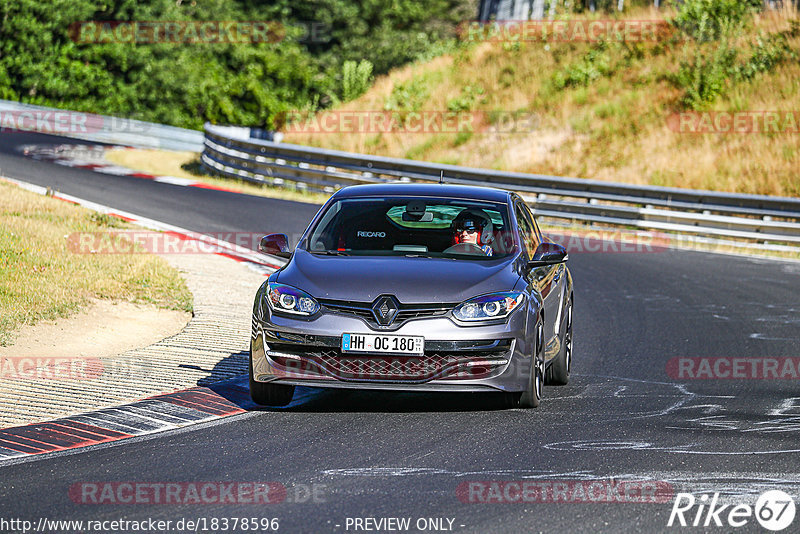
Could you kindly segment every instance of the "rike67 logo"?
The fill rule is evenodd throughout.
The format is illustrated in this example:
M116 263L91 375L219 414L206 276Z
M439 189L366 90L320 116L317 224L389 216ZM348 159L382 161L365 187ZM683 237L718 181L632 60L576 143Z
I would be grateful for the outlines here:
M792 524L796 513L794 499L788 494L779 490L771 490L760 495L754 506L747 504L719 504L719 493L714 493L712 497L704 493L698 499L692 493L678 493L675 498L667 526L718 527L732 527L737 528L747 525L754 517L763 528L772 531L782 531Z

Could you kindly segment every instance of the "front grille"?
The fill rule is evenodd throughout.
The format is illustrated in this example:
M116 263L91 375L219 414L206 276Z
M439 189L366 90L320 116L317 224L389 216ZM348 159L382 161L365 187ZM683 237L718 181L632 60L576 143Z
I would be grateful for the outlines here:
M439 307L435 308L400 310L396 316L395 321L405 321L413 319L445 316L452 307Z
M512 340L501 340L478 342L427 342L434 350L427 350L423 356L403 356L367 355L344 353L337 347L332 346L332 339L325 338L324 345L310 346L270 341L267 354L274 363L288 373L311 378L333 378L346 381L381 381L419 383L437 379L451 380L485 378L499 373L509 361Z
M400 304L397 314L389 328L394 329L398 328L410 320L438 317L445 317L457 304L438 304ZM373 328L387 329L387 327L378 324L372 310L372 303L353 302L319 299L320 304L329 312L357 317L361 319Z
M340 357L326 357L320 362L336 376L341 379L357 380L362 379L408 380L419 381L431 379L456 361L455 357L438 356L428 357Z
M375 321L371 308L367 307L366 308L343 304L335 304L329 301L322 301L321 299L320 304L328 310L336 313L355 316L371 322Z

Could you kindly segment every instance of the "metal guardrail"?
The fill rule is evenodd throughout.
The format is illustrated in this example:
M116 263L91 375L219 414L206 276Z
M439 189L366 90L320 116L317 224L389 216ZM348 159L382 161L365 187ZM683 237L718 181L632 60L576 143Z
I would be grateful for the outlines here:
M203 149L204 134L198 131L131 119L86 113L20 103L15 101L0 100L0 127L9 128L17 127L21 130L58 135L94 142L136 147L198 152Z
M800 246L800 198L753 195L626 184L592 180L490 170L367 155L252 139L241 133L234 135L223 127L206 124L202 163L212 172L233 178L279 186L294 183L300 188L329 192L346 185L403 181L438 181L440 171L444 172L447 183L490 186L516 191L523 195L537 215L542 217L718 238L744 239L764 244L782 243Z

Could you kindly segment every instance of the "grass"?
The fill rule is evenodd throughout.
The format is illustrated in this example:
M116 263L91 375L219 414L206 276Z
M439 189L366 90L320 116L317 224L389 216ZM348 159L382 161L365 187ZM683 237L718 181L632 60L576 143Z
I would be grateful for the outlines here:
M190 179L215 186L246 194L316 204L320 204L326 201L330 195L319 193L297 190L287 187L275 187L268 185L262 185L245 181L211 176L204 173L200 164L198 153L149 149L132 149L123 148L106 151L106 159L111 163L151 174L177 177Z
M7 183L0 182L0 290L0 345L10 344L18 327L70 315L80 311L92 298L121 300L169 309L192 311L192 296L180 274L161 258L143 254L74 254L67 249L68 236L76 232L100 232L113 228L129 228L128 224L117 219L57 200L29 192Z
M435 162L445 161L468 166L633 183L800 197L800 134L687 134L671 130L667 118L686 109L684 90L675 82L682 61L692 57L697 44L680 42L609 43L576 42L477 43L424 63L410 65L383 76L362 96L335 109L346 111L405 109L529 112L539 117L535 127L524 132L504 133L490 129L473 133L329 133L288 132L286 142L393 157L408 157ZM783 33L795 56L743 80L726 79L724 90L707 109L719 111L800 111L800 32L790 30L794 13L767 12L759 16L736 44L740 60L746 60L759 34ZM626 12L624 18L640 20L670 17L676 14L665 9L661 11L642 10ZM717 43L702 44L712 51Z

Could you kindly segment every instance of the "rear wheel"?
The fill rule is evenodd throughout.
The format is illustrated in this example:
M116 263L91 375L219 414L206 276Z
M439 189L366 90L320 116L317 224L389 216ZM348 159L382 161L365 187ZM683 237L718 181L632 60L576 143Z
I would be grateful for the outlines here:
M294 393L295 386L283 385L258 382L254 379L252 361L252 354L249 360L249 387L251 399L257 404L265 406L275 406L279 407L288 405L292 400Z
M561 349L558 354L551 362L546 374L546 384L551 385L566 385L568 382L571 368L572 354L572 343L573 336L572 332L573 310L573 299L571 295L569 301L565 314L565 329Z
M521 393L506 393L507 403L514 408L535 408L539 406L542 395L544 375L544 330L541 318L537 323L535 339L535 345L532 357L532 361L528 384L526 390Z

